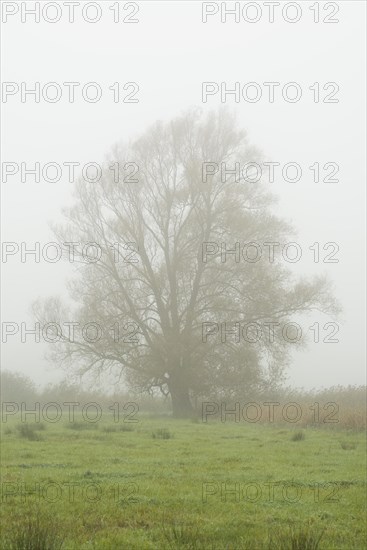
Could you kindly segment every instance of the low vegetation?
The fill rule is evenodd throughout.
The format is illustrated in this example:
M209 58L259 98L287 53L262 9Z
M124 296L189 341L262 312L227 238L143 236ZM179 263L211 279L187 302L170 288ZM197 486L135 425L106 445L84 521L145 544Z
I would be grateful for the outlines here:
M359 430L308 428L296 429L293 424L267 425L238 422L175 420L167 416L140 415L137 423L114 423L110 414L89 429L79 429L84 419L79 414L71 430L68 421L47 424L41 435L32 423L19 425L19 419L11 419L2 426L2 482L3 496L2 519L2 548L12 550L103 550L122 549L143 550L164 549L224 550L362 550L365 539L365 470L364 433Z

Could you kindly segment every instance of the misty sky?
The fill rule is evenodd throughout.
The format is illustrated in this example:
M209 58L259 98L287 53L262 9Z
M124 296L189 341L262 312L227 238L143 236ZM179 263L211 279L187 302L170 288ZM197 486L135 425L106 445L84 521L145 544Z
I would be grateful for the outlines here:
M202 82L225 82L230 89L235 83L296 82L302 86L304 97L297 103L287 103L278 91L273 104L262 98L258 103L236 102L229 95L226 105L236 112L240 126L247 130L250 142L260 148L267 160L281 163L296 162L303 168L303 178L297 183L277 181L267 184L280 198L278 210L298 228L297 240L305 254L294 270L299 274L328 274L344 310L340 320L339 343L310 343L308 350L296 352L289 374L289 383L307 388L340 384L361 384L365 382L365 261L365 133L365 50L364 27L366 4L361 1L339 2L339 24L314 24L308 2L300 2L305 13L299 22L290 25L277 16L271 25L265 17L255 24L230 20L221 24L219 15L209 17L207 24L201 22L202 2L139 2L138 24L115 24L105 1L102 20L90 25L77 15L74 23L68 23L65 16L58 24L21 22L19 16L10 17L2 29L2 82L81 82L99 82L105 94L99 103L85 103L78 92L74 105L64 99L56 103L21 101L18 93L2 104L2 162L30 163L101 162L115 142L136 137L157 119L169 120L193 105L211 109L221 106L220 93L209 97L207 103L202 102ZM62 220L61 207L72 204L72 186L65 177L57 183L36 183L30 178L23 184L18 176L2 183L2 241L27 242L30 247L37 241L43 244L54 239L48 223ZM2 263L2 322L35 324L29 312L32 301L41 296L65 295L65 280L72 275L71 265L63 263L35 263L32 258L22 264L19 254ZM18 334L2 347L2 368L24 372L41 384L61 377L44 359L45 345L32 343L32 337L22 344ZM138 103L113 103L108 87L115 82L135 82L139 84ZM333 81L339 85L338 103L314 103L309 87L316 82L323 84ZM314 263L309 248L314 242L339 244L338 263ZM309 165L336 162L339 166L338 183L313 182ZM313 313L306 326L331 320Z

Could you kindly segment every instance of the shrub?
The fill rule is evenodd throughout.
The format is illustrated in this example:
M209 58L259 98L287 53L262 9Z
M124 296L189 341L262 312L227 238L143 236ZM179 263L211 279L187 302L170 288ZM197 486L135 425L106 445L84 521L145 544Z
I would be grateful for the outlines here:
M340 442L341 448L344 450L355 450L357 446L358 445L354 442Z
M114 425L109 425L111 426L104 426L102 429L103 432L108 433L113 433L118 431L118 427Z
M131 424L128 424L124 423L119 426L119 431L125 432L129 432L133 431L134 428L133 427Z
M45 423L41 423L39 422L31 425L35 431L42 431L46 430L46 426Z
M18 424L17 428L19 432L19 436L23 438L25 438L31 441L37 441L42 439L40 435L35 432L38 431L37 424L31 424L23 423L19 425Z
M305 439L305 433L301 430L299 431L294 432L291 438L292 441L301 441Z
M166 428L161 428L152 433L152 438L155 439L169 439L173 438L173 434Z
M119 425L111 425L105 426L102 428L103 432L108 433L112 433L120 431L125 432L132 432L134 429L132 425L128 424L121 424Z
M67 424L67 428L74 430L89 430L98 429L98 427L99 427L97 423L85 422L75 422L75 421Z

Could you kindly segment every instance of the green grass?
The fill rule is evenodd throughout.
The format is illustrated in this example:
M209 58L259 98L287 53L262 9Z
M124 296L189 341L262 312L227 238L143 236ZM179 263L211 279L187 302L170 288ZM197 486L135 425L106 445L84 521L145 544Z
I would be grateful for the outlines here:
M54 520L46 515L42 516L40 510L35 513L30 510L26 518L19 517L17 521L13 521L12 530L8 530L2 539L2 548L9 550L62 550L63 544L63 538Z
M365 451L364 434L356 431L304 428L300 437L291 425L281 427L243 423L199 422L147 417L134 424L115 424L107 418L97 424L89 424L89 429L81 428L82 417L71 430L68 422L48 423L40 439L33 427L18 429L16 420L2 425L2 486L3 494L2 517L2 548L82 550L132 549L253 550L332 550L365 548ZM38 537L45 541L44 546L34 544Z

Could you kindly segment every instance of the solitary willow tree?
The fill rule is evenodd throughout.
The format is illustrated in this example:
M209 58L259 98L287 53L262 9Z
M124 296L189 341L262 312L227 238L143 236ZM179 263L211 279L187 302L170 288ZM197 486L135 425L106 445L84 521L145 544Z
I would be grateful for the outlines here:
M232 173L223 174L223 166L229 171L260 159L256 150L249 146L245 133L238 130L233 116L224 110L205 115L195 109L168 123L157 123L132 144L113 149L99 182L92 183L79 179L75 191L76 205L65 212L68 219L66 225L54 229L59 242L73 243L73 254L78 266L77 275L69 287L74 306L72 314L56 299L50 299L34 308L40 321L57 323L61 326L71 319L89 330L64 331L58 343L53 345L55 359L61 363L67 361L74 372L82 373L115 370L127 382L144 391L154 392L155 387L170 396L174 416L189 416L192 412L192 400L195 396L267 384L280 378L292 347L288 338L255 335L253 328L270 322L283 324L301 313L317 309L331 314L337 309L324 279L294 281L292 273L276 255L273 262L263 252L259 261L254 261L264 243L283 242L290 234L290 227L270 212L274 201L263 183ZM98 243L99 261L86 261L85 243ZM253 243L248 256L230 254L229 250L249 242ZM234 336L227 331L237 324L253 327ZM69 257L71 245L66 245Z

